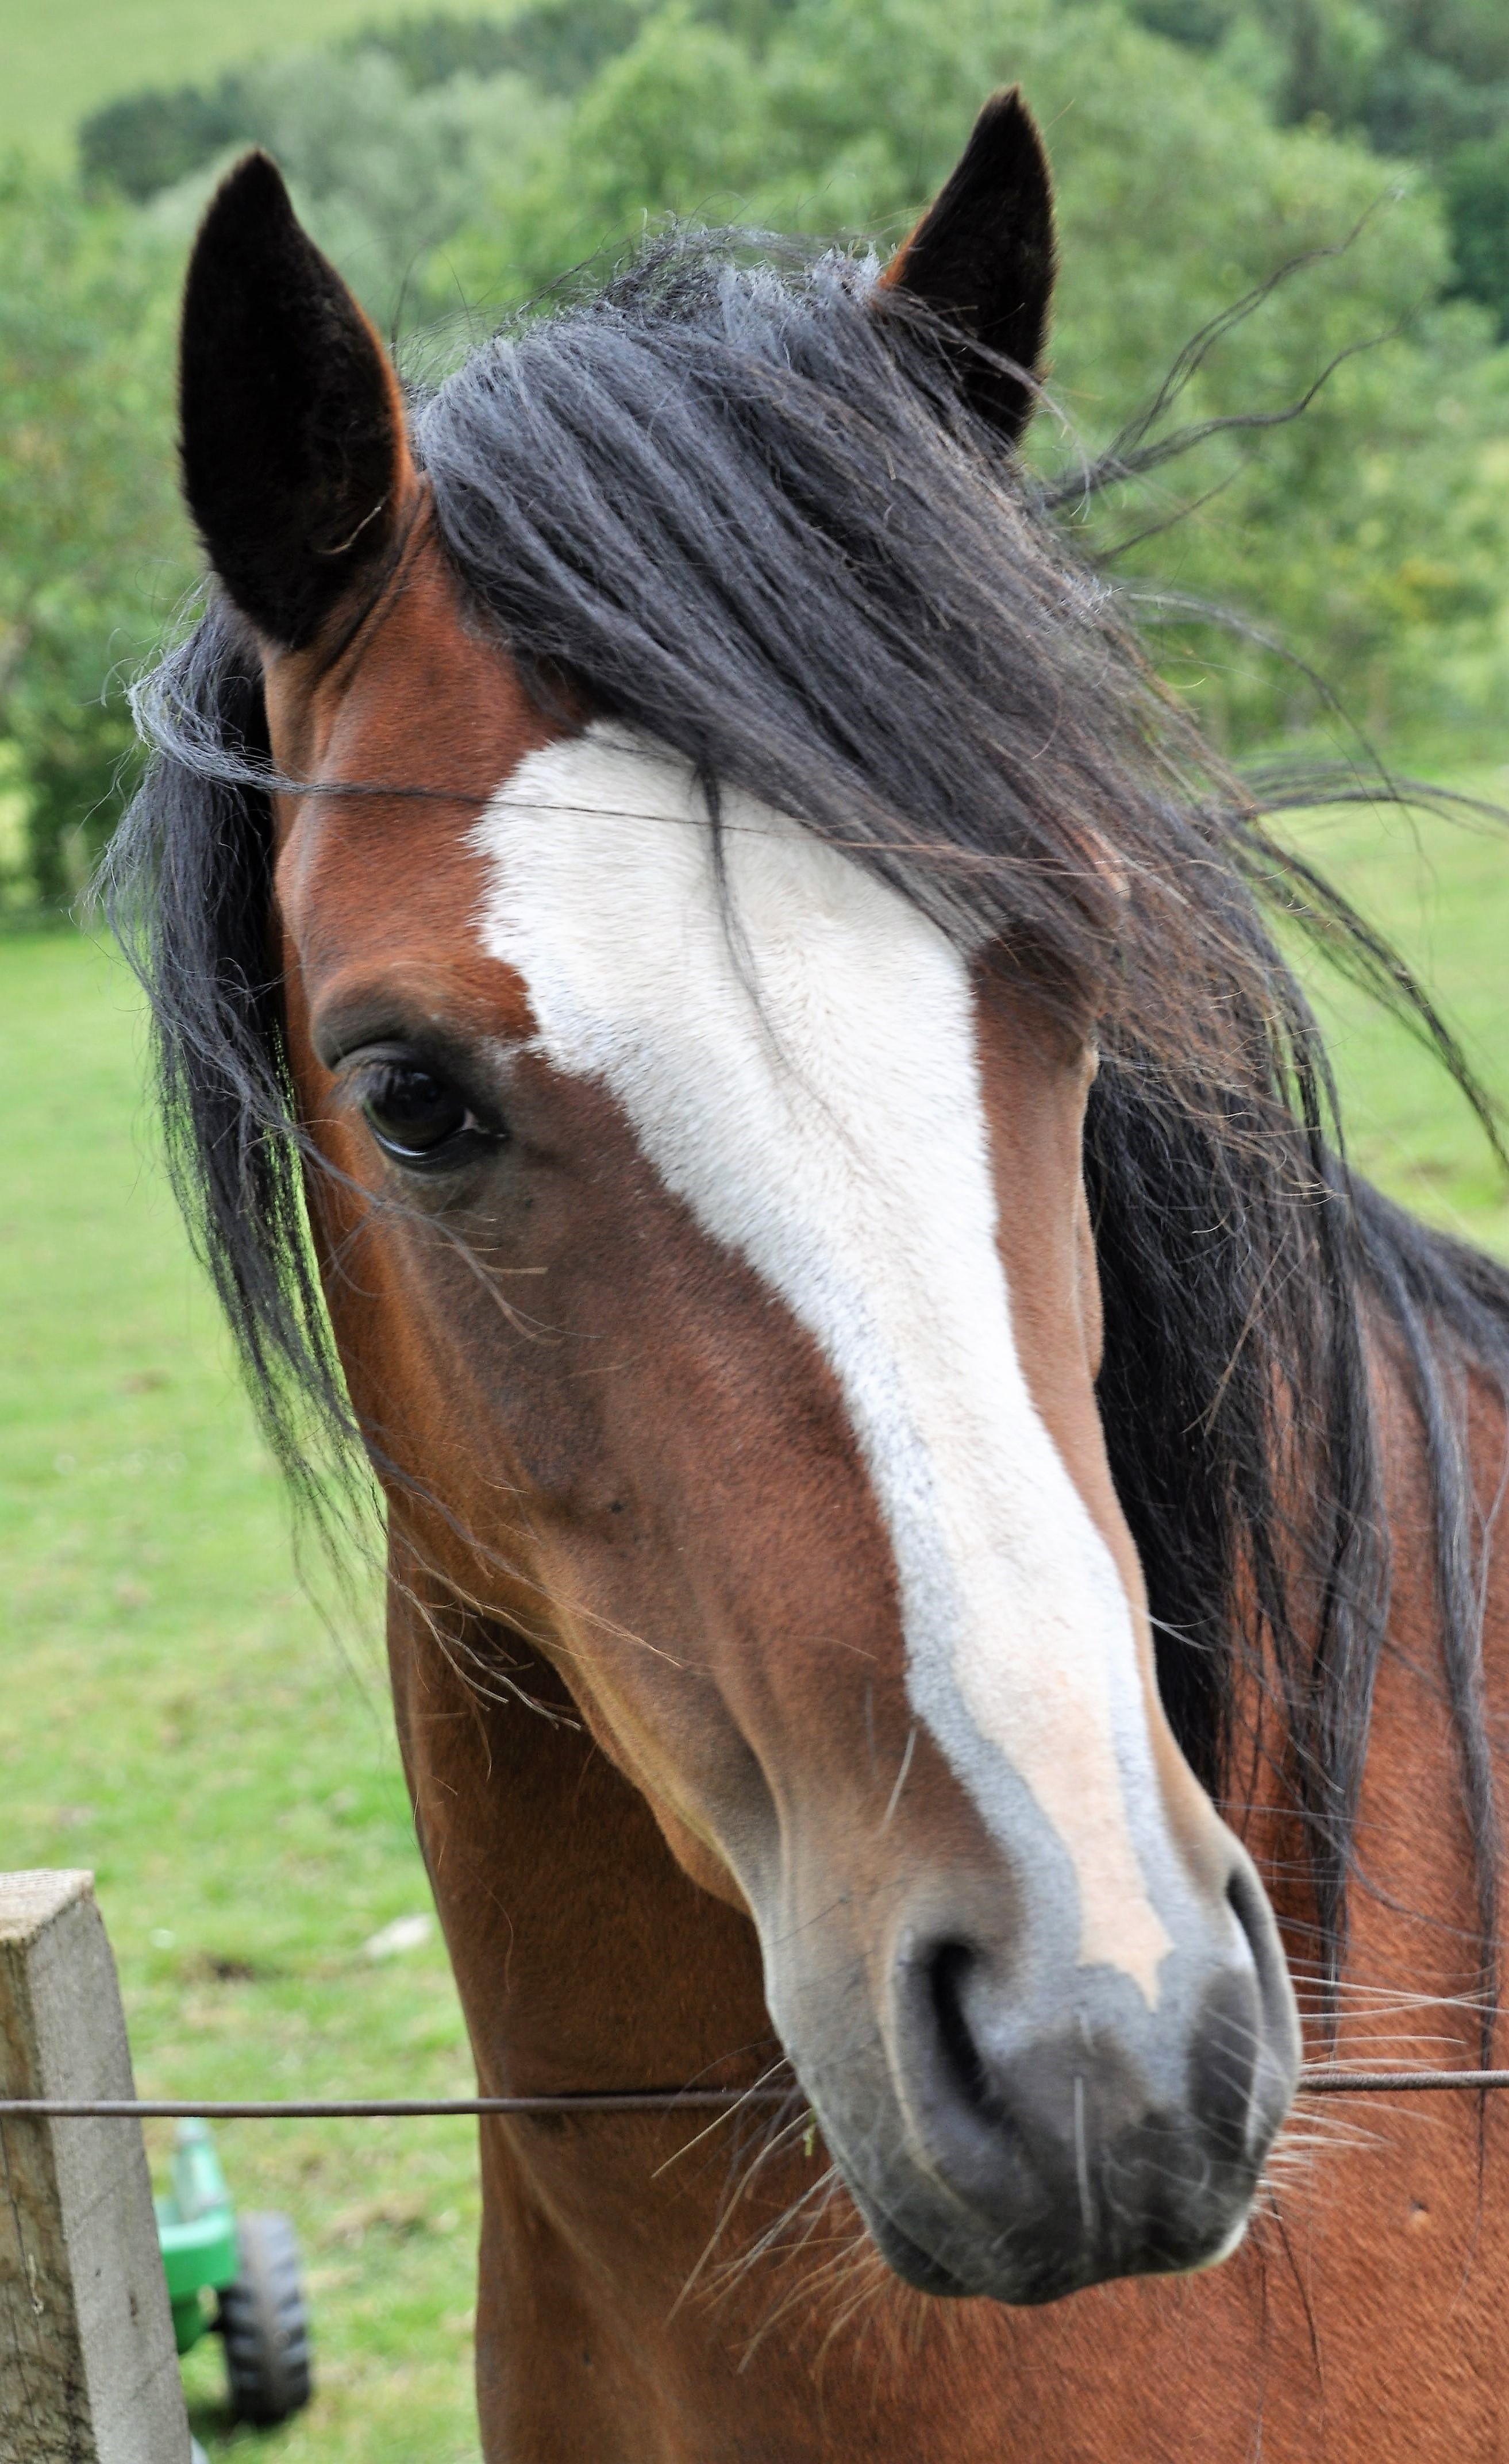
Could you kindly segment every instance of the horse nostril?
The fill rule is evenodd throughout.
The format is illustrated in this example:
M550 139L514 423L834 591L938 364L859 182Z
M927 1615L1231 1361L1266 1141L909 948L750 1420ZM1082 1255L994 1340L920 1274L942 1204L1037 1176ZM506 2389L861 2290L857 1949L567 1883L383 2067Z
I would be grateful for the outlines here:
M964 1997L971 1977L978 1964L978 1955L966 1942L947 1941L936 1947L928 1963L928 1980L939 2048L945 2065L965 2103L980 2117L996 2123L1002 2119L999 2099L992 2093L988 2072L969 2021Z
M1190 2108L1209 2147L1226 2162L1240 2163L1253 2128L1255 2089L1265 2038L1265 1987L1273 1956L1265 1905L1257 1893L1249 1869L1241 1864L1231 1875L1224 1893L1250 1962L1226 1966L1212 1978L1200 1999L1190 2038L1186 2078Z
M1250 1870L1243 1864L1236 1867L1229 1878L1225 1896L1236 1924L1260 1973L1265 1947L1265 1904L1261 1900Z
M1240 2012L1229 1996L1225 2019L1214 2021L1214 2034L1230 2043L1238 2031L1247 2042L1236 2059L1236 2074L1246 2079L1248 2100L1247 2137L1255 2146L1265 2145L1281 2120L1292 2094L1300 2055L1298 2017L1283 1950L1275 1921L1253 1866L1243 1857L1229 1877L1226 1899L1252 1962L1246 1995L1238 1997Z
M1229 1973L1214 1982L1205 1992L1192 2037L1187 2075L1191 2109L1210 2148L1227 2162L1239 2163L1247 2144L1252 2121L1253 2091L1261 2040L1259 2001L1254 1979L1248 1974Z

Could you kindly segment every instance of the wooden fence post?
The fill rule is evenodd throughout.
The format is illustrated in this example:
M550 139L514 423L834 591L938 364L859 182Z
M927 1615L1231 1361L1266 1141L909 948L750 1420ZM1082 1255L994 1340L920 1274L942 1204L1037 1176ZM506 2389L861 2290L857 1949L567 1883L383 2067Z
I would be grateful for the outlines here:
M0 2464L189 2464L190 2443L141 2127L133 2119L0 2119ZM0 1875L0 2097L132 2098L129 2050L112 1954L87 1872L39 1871Z

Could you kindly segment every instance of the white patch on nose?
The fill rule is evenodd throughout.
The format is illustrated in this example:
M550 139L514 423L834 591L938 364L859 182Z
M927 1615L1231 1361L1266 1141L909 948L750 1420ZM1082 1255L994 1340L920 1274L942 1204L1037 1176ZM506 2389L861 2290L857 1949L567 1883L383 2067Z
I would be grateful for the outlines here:
M1160 1961L1174 1946L1151 1900L1144 1858L1162 1870L1170 1857L1150 1750L1128 1599L1111 1556L1034 1404L1013 1342L967 971L957 949L898 892L793 822L737 792L724 795L726 899L720 899L705 809L688 764L642 739L601 725L527 758L493 800L473 837L492 864L480 931L487 949L524 978L543 1055L558 1070L602 1081L624 1110L645 1155L708 1233L749 1262L815 1338L836 1375L895 1553L912 1705L997 1831L1011 1766L1062 1842L1078 1883L1079 1959L1122 1969L1156 2002Z

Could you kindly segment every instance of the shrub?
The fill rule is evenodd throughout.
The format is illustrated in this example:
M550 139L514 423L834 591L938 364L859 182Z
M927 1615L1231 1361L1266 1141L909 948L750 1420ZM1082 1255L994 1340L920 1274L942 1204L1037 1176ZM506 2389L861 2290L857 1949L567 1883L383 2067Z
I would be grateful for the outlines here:
M151 247L129 211L87 206L71 187L13 163L0 168L0 396L7 405L0 448L0 742L14 748L4 764L6 794L23 809L32 891L45 903L61 904L77 887L89 847L102 841L118 810L113 784L134 743L120 677L140 663L192 572L169 448L175 266Z
M1499 341L1509 341L1509 128L1508 124L1490 140L1458 146L1447 159L1441 175L1452 234L1457 294L1480 302L1495 314Z

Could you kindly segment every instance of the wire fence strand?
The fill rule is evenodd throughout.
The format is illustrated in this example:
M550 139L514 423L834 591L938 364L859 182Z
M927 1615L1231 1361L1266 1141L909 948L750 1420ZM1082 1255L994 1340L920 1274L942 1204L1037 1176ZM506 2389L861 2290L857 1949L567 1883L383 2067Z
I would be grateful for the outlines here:
M724 2110L786 2103L799 2092L793 2083L740 2088L651 2089L447 2099L285 2100L272 2101L0 2099L0 2120L136 2119L269 2120L464 2118ZM1509 2069L1364 2070L1313 2066L1301 2071L1297 2092L1305 2096L1394 2093L1489 2092L1509 2089Z
M444 2099L403 2099L247 2101L0 2099L0 2119L87 2119L101 2118L241 2120L531 2116L667 2110L695 2111L787 2101L794 2088L762 2086L748 2088L657 2089Z

